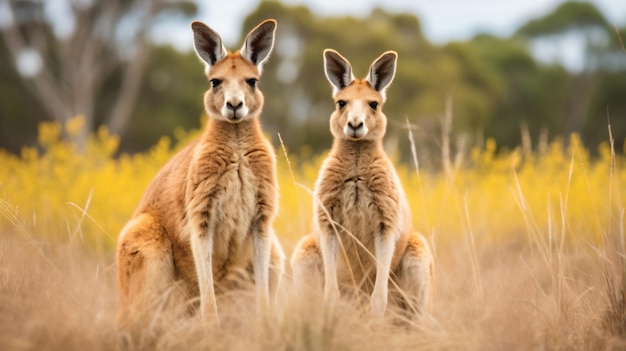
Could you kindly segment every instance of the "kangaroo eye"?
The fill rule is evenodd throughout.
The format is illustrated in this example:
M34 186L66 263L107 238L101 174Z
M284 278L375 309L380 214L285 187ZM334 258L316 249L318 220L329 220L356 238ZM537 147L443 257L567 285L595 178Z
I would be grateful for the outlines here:
M344 107L345 107L346 103L347 102L343 100L339 100L338 102L337 100L337 104L340 110L341 109Z
M251 79L247 79L246 81L249 86L253 88L256 86L257 80L258 79L252 78Z
M216 79L211 79L210 81L211 83L213 88L217 88L222 82L222 80Z
M369 103L370 107L375 110L376 110L378 106L378 102L374 101L373 101Z

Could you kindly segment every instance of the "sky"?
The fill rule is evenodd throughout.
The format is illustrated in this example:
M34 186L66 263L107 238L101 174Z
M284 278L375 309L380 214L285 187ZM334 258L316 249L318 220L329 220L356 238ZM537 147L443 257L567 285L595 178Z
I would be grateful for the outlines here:
M415 14L419 19L426 38L436 44L444 44L451 41L471 39L476 34L484 32L503 37L509 36L518 28L530 19L537 18L550 12L565 0L281 0L287 5L305 5L319 16L367 16L373 8L380 7L392 12L405 12ZM241 44L241 26L245 16L256 8L260 0L197 0L199 11L196 19L203 21L219 33L228 49L237 50ZM583 61L582 41L571 36L556 45L550 42L539 43L532 49L535 56L544 62L559 61L572 70L580 69ZM158 43L169 43L181 50L192 50L192 38L188 20L181 21L178 17L159 27L152 33L154 41ZM626 0L587 0L600 9L611 24L622 26L626 26ZM66 13L68 9L64 0L45 0L46 11L52 18L67 18ZM55 31L59 34L71 31L72 22L66 21L55 21ZM8 24L9 19L4 8L9 0L0 0L0 26Z
M405 12L415 14L420 20L423 32L428 40L436 44L444 44L451 41L469 39L479 33L487 33L504 37L511 35L518 28L530 19L537 18L550 12L565 0L372 0L285 0L281 2L291 5L304 5L310 8L315 14L323 16L349 16L366 17L374 7L380 7L392 12ZM246 15L258 6L259 0L198 1L200 5L198 19L206 23L219 33L228 49L235 50L241 45L241 24ZM583 42L576 37L565 37L562 43L539 42L532 49L536 57L544 62L558 61L573 71L582 69L583 58ZM181 50L190 50L193 42L187 25L176 28L165 28L155 34L155 41L171 43ZM621 26L626 25L626 0L588 0L601 10L610 23Z
M529 19L538 17L549 12L565 0L365 0L283 0L283 3L291 5L305 5L317 14L327 16L349 15L356 16L367 16L373 7L381 7L394 12L408 12L417 15L420 19L423 31L428 39L435 43L444 43L454 40L468 39L480 32L487 32L500 36L510 35L521 25ZM243 18L258 5L259 0L232 0L230 1L201 1L199 20L203 21L219 32L227 45L239 45L240 29ZM621 25L626 24L626 0L591 0L601 10L610 22Z

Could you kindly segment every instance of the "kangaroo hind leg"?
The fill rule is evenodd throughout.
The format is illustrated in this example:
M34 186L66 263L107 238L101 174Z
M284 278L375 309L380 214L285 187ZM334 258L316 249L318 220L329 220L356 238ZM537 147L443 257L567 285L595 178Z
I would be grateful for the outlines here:
M426 316L430 311L430 307L432 296L434 267L432 254L424 237L417 233L412 233L409 239L408 244L398 267L395 272L397 284L400 291L395 291L394 296L395 304L402 309L409 319L414 320Z
M275 299L277 291L279 290L282 276L284 272L284 267L285 255L283 250L276 236L273 236L270 256L269 277L269 282L270 298L272 301Z
M180 300L184 294L175 286L175 270L172 251L172 245L162 227L154 217L148 214L142 214L128 223L120 235L117 248L118 283L120 290L120 306L117 317L120 330L127 333L130 337L135 338L144 331L149 331L149 326L154 325L156 320L161 314L154 311L162 312L172 305L173 300Z
M292 256L291 261L294 285L299 296L303 297L312 292L322 292L324 279L323 264L323 260L320 247L318 241L314 239L310 234L302 238L296 247Z

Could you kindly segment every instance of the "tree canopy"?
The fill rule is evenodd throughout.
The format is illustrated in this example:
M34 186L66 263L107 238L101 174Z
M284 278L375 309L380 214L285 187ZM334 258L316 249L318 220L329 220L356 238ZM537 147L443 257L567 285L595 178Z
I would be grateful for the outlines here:
M100 125L107 125L114 134L124 134L138 97L150 50L149 31L162 15L177 15L191 16L197 12L195 3L183 0L128 1L124 0L90 1L66 0L56 4L67 9L63 18L50 16L45 10L46 2L33 0L16 0L3 3L3 10L8 12L8 22L0 26L4 46L3 61L18 73L11 78L19 78L29 100L36 102L45 112L47 118L63 122L76 115L84 115L87 133ZM78 136L84 139L85 134Z
M568 31L586 29L593 27L608 28L609 24L603 14L592 4L588 2L574 1L564 2L551 12L539 18L531 20L519 28L517 34L532 37L563 34Z
M626 100L624 96L626 76L626 54L621 39L626 30L611 28L603 15L593 4L582 2L565 2L544 16L528 21L511 38L482 34L468 40L435 45L424 36L418 16L405 13L393 13L379 7L364 17L345 16L325 17L317 15L304 6L291 6L275 1L263 1L243 20L241 34L266 18L275 18L278 22L276 46L259 84L266 97L262 124L275 143L279 132L289 150L298 151L303 147L317 153L330 147L328 120L333 107L330 84L324 78L322 53L325 48L335 48L353 64L355 76L364 77L371 62L385 50L396 50L399 55L396 77L390 88L384 110L390 121L386 140L389 146L408 151L407 120L417 141L419 152L429 155L441 148L442 119L446 111L446 101L451 101L454 133L466 145L482 145L484 138L493 138L500 147L513 148L521 144L522 130L526 130L534 144L542 136L558 137L573 132L581 133L584 141L593 145L607 139L607 118L611 116L614 137L621 150L626 134ZM148 43L150 51L135 84L137 97L125 126L122 141L122 151L131 152L148 148L162 135L173 135L176 128L196 128L200 125L202 110L202 94L209 87L201 65L193 52L180 52L166 46L157 47ZM5 78L0 83L1 98L0 111L0 146L16 151L23 145L33 143L37 121L59 118L57 114L44 99L34 99L26 78L16 70L6 36L0 47L0 70ZM543 63L533 56L532 42L547 37L556 38L566 32L577 32L586 37L590 30L600 30L607 39L605 45L587 45L595 61L583 72L571 72L558 63ZM106 124L119 134L110 121L115 115L111 108L118 100L132 61L119 58L119 62L108 69L93 94L93 129ZM77 74L68 64L50 63L51 72L68 70ZM91 63L100 70L105 70L107 60L100 56ZM88 113L76 108L62 116ZM111 47L110 39L101 38L103 49ZM190 15L194 7L176 9Z

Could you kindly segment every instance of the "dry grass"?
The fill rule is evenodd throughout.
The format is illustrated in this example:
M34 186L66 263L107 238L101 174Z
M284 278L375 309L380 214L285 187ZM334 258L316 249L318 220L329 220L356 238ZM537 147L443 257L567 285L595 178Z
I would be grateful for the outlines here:
M438 248L433 320L413 326L399 326L389 321L371 321L352 303L344 301L335 306L325 305L313 296L301 301L295 298L287 278L273 312L259 320L254 315L254 300L250 294L242 293L231 297L219 307L224 322L221 329L204 327L197 317L178 318L162 316L147 328L141 349L178 350L210 349L215 350L369 350L391 349L424 350L442 349L446 350L561 349L568 350L623 349L626 345L624 330L624 310L610 309L625 302L618 297L623 293L621 267L610 263L609 257L615 257L615 246L595 250L586 245L567 245L561 253L553 252L547 257L523 238L500 242L476 242L473 248L469 240L454 242ZM29 240L15 230L0 235L0 350L107 350L115 348L118 339L114 322L117 299L113 256L100 257L78 244L50 244L30 235ZM607 294L609 285L617 295L610 298ZM471 259L475 259L479 270L475 274Z
M117 301L117 290L114 278L115 270L111 263L112 259L100 260L90 256L89 252L73 245L50 245L44 242L27 242L15 233L1 233L0 244L0 350L86 350L113 349L115 345L115 331L113 323Z
M385 321L369 320L363 308L347 300L330 306L314 295L297 300L287 275L272 313L256 318L253 294L244 292L233 294L219 304L222 328L206 326L196 317L178 317L165 311L155 312L155 320L146 327L138 349L151 350L524 350L626 350L626 289L624 195L621 190L626 184L625 157L614 150L611 136L609 144L600 149L599 160L592 160L574 137L567 151L556 141L543 153L527 155L524 162L516 152L498 156L493 145L472 152L472 164L464 169L456 161L446 165L447 172L433 173L401 167L400 172L412 204L415 223L431 240L436 258L436 283L431 319L415 325L397 325L393 310ZM86 154L74 153L71 145L58 141L59 125L42 128L42 145L48 145L45 155L27 151L19 158L0 153L0 340L0 350L114 350L120 338L115 327L117 296L113 250L114 236L128 218L150 179L173 152L163 142L148 154L112 160L115 140L102 133ZM281 211L275 226L287 254L291 253L297 240L310 229L310 196L306 190L316 177L319 161L292 158L284 151L279 157L279 177L281 184Z

